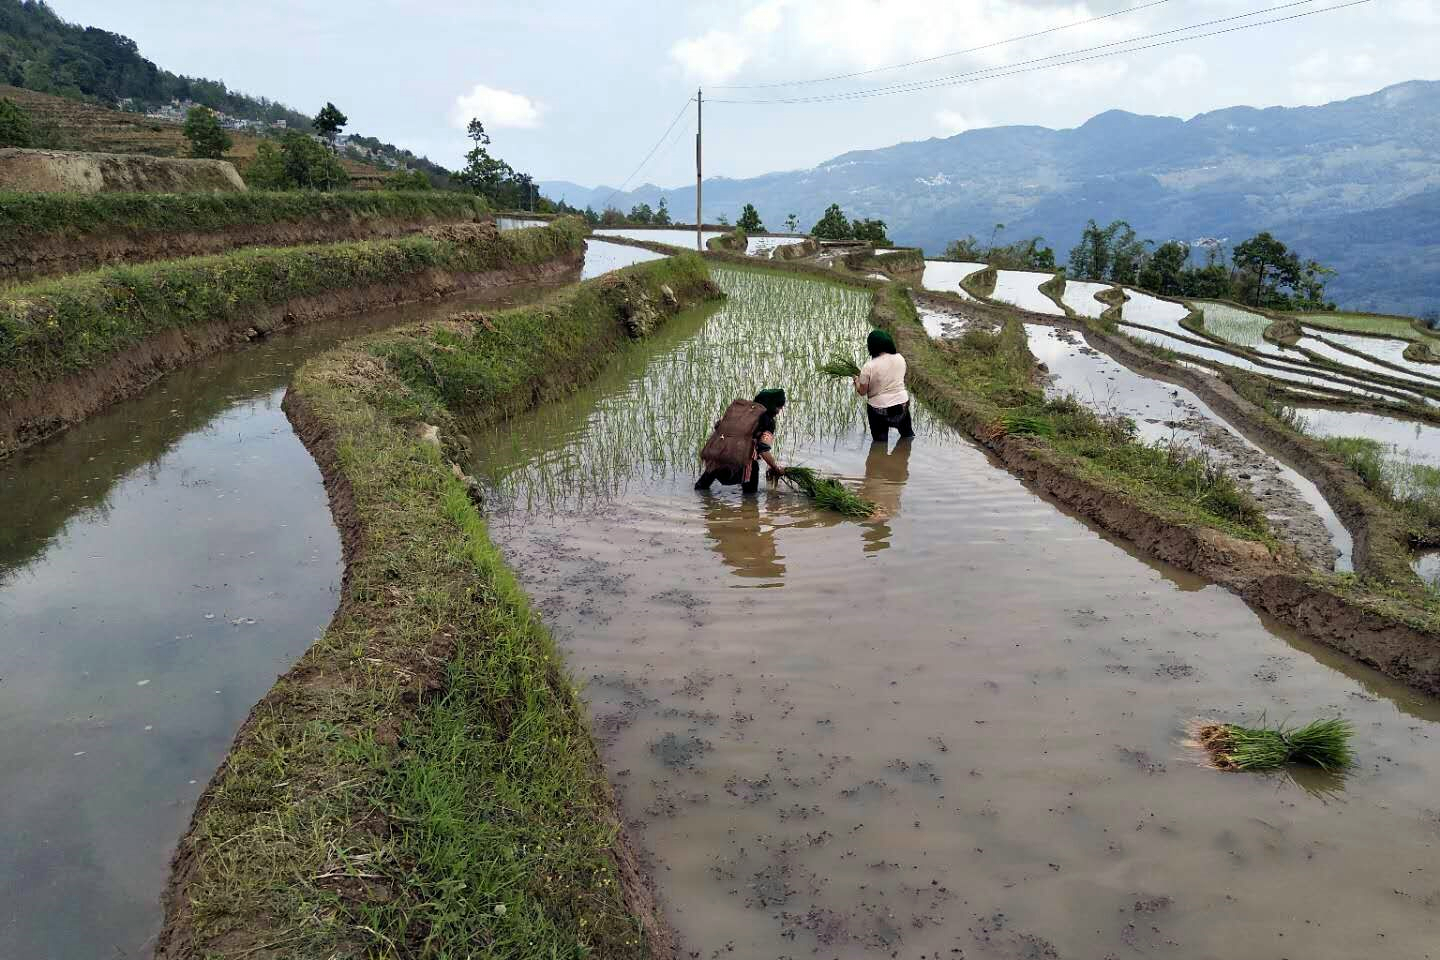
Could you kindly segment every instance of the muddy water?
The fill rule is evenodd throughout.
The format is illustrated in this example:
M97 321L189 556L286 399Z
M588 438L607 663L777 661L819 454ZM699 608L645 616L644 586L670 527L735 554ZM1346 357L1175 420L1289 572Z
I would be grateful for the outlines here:
M1358 411L1317 408L1301 408L1297 412L1304 418L1307 432L1320 437L1363 437L1378 441L1386 445L1401 459L1440 467L1440 428L1433 425Z
M1268 624L1228 593L1140 559L1045 501L944 427L927 420L913 446L870 447L851 398L810 379L811 362L842 342L858 351L864 320L841 309L815 333L795 338L785 298L757 287L626 356L592 389L484 439L483 466L514 506L492 517L492 530L555 629L590 702L610 773L677 926L698 957L1027 957L1330 958L1426 956L1440 931L1437 868L1440 707ZM784 491L694 493L689 396L726 397L771 383L783 362L794 398L779 454L844 474L884 507L883 520L839 522ZM1296 719L1340 711L1355 722L1361 763L1347 782L1224 774L1200 767L1180 741L1191 717ZM685 436L677 457L663 437Z
M161 920L160 901L170 855L197 798L251 707L324 628L338 601L340 550L318 471L279 408L285 387L299 363L351 336L472 306L532 300L543 289L523 289L393 310L300 328L171 373L146 393L0 465L0 763L0 811L0 957L119 957L146 953Z

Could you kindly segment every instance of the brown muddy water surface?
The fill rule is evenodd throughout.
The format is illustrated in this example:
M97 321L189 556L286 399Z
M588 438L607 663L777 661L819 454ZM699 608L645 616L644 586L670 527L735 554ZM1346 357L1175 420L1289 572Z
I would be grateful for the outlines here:
M1230 593L1138 557L1037 495L921 408L914 445L870 446L855 397L811 372L838 345L858 355L865 330L863 296L806 281L717 271L731 298L722 308L680 318L653 341L626 354L589 390L477 438L477 468L495 487L491 530L554 629L588 698L612 783L691 957L1330 958L1432 956L1440 930L1439 705L1261 618ZM883 507L881 519L840 522L784 490L693 492L693 451L726 399L777 383L791 390L777 453L845 476ZM1204 768L1182 741L1191 718L1302 720L1339 713L1355 722L1359 763L1347 779L1227 774Z
M300 328L175 371L141 395L0 464L0 768L0 958L86 958L148 955L161 920L160 900L170 856L198 798L251 707L323 630L339 600L340 546L318 470L279 408L285 387L298 364L347 338L476 305L495 306L535 299L547 289L514 286L508 290L378 312Z

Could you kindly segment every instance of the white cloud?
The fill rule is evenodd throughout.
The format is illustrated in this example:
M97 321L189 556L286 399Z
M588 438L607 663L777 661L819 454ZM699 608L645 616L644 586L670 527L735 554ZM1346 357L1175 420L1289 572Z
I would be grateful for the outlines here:
M541 104L522 94L478 84L468 93L457 97L452 114L452 121L457 128L465 129L471 118L478 118L489 128L506 128L533 129L539 127L543 108Z
M1356 88L1356 81L1381 77L1383 73L1371 51L1363 50L1334 54L1328 49L1321 49L1291 66L1292 88L1297 99L1303 103L1319 104L1343 98ZM1372 81L1377 87L1388 81L1378 79Z
M758 34L770 34L778 30L782 22L782 0L772 0L759 4L747 12L741 20L747 32Z
M721 30L712 30L699 37L680 41L674 44L670 51L671 58L681 65L687 75L704 83L718 83L736 76L749 58L749 46L739 37L732 33Z

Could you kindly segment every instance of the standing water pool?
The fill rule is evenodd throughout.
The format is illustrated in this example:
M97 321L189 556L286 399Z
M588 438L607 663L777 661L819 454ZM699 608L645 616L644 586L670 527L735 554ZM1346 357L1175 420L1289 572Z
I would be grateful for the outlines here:
M865 294L794 277L717 269L729 299L720 307L685 315L623 356L588 390L476 437L476 470L495 487L491 530L554 629L587 696L612 782L686 947L702 956L1289 957L1425 956L1440 933L1436 863L1440 706L1261 618L1230 593L1139 557L1043 499L919 407L914 443L872 447L849 384L825 382L812 371L837 348L860 355L867 307ZM777 451L782 463L802 462L841 475L881 506L877 518L859 523L820 513L783 487L743 499L734 487L696 493L694 452L725 403L769 385L790 391ZM1304 718L1341 713L1355 722L1360 763L1347 778L1226 775L1201 766L1181 741L1189 719Z
M145 393L0 464L0 799L0 957L131 957L148 954L158 930L169 859L197 800L253 704L325 628L339 599L340 545L316 466L279 406L296 366L348 338L473 306L500 307L536 299L548 288L512 289L388 310L300 328L174 371Z

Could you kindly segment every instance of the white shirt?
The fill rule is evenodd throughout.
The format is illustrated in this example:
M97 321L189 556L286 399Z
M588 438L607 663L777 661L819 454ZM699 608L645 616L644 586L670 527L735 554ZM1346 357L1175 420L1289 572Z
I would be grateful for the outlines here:
M907 402L909 398L904 382L906 371L906 361L899 354L882 354L871 359L863 366L859 377L860 385L867 389L867 402L872 408L883 409Z

